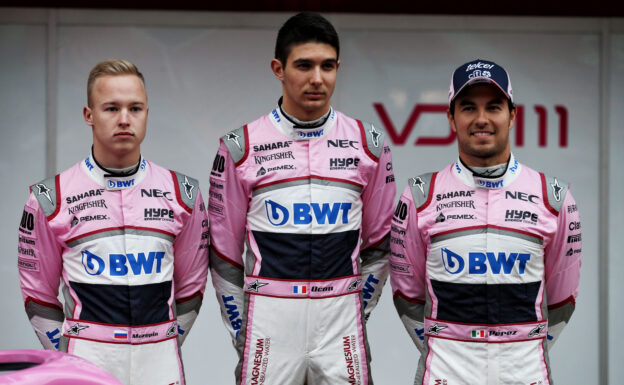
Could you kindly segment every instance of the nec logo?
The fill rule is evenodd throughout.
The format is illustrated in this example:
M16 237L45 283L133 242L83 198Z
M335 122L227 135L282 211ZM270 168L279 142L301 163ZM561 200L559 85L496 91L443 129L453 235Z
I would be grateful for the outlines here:
M330 147L345 148L352 147L350 148L358 149L357 145L359 141L355 141L344 139L338 139L336 140L328 140L327 145L328 149Z
M519 200L526 201L536 204L538 203L539 197L536 195L530 195L526 193L522 192L516 192L506 191L505 198L508 199L515 199Z
M504 252L498 252L497 254L493 252L470 252L467 259L469 274L486 274L489 270L493 274L512 274L515 265L518 265L517 270L518 274L524 274L527 262L530 260L530 254L526 253L509 253L508 255ZM465 258L458 254L446 248L441 248L441 257L446 271L451 274L459 274L465 269L466 263Z
M348 214L353 204L346 202L336 202L332 204L328 203L293 203L292 208L292 223L295 225L306 225L311 224L314 219L318 225L332 224L336 224L339 220L343 225L349 222ZM286 207L271 200L265 200L265 207L268 220L274 226L281 226L289 222L291 215L291 211Z
M145 252L122 254L109 254L108 259L108 272L110 276L125 276L131 273L136 276L144 274L161 273L162 258L166 255L161 251L156 252L152 251L146 254ZM82 252L82 263L87 274L94 276L102 274L106 268L106 263L103 258L86 250Z
M164 198L168 200L168 201L172 201L174 200L170 197L171 193L172 192L166 191L162 192L164 191L157 189L141 189L141 197L147 197Z

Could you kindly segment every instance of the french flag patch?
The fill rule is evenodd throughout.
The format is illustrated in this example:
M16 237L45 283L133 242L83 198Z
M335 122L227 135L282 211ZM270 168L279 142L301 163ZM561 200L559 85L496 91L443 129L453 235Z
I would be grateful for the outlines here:
M307 285L294 285L293 288L293 294L306 294L307 292Z
M119 330L115 330L114 333L114 339L127 339L128 337L128 332L126 331Z

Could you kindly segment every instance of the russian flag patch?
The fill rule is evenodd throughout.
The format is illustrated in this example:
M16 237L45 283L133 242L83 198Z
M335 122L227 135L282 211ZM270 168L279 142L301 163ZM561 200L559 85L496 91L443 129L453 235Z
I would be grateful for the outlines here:
M114 333L114 338L117 339L127 339L128 337L128 333L127 331L119 330L115 330Z
M293 294L306 294L307 292L307 285L294 285L293 288Z

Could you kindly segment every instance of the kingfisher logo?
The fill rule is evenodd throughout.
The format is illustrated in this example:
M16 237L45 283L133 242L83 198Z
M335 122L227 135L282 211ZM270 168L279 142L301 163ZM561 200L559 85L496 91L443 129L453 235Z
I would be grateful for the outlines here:
M527 264L530 259L530 254L526 253L485 252L470 252L467 259L456 253L446 248L441 248L441 256L445 270L450 274L458 274L464 271L467 261L469 274L486 274L489 270L493 274L504 274L508 275L513 273L517 261L517 274L524 274Z
M282 226L287 224L292 215L292 223L295 225L306 225L311 224L313 220L320 225L328 224L333 225L339 221L343 224L349 223L348 214L353 205L349 202L321 203L293 203L291 211L290 209L272 200L265 200L265 207L268 220L274 226Z
M166 253L161 251L156 252L152 251L146 254L145 252L122 254L109 254L108 259L108 274L111 276L125 276L131 274L136 276L146 274L161 273L162 260ZM101 275L107 269L107 264L103 258L86 250L82 252L82 263L87 274L94 276Z

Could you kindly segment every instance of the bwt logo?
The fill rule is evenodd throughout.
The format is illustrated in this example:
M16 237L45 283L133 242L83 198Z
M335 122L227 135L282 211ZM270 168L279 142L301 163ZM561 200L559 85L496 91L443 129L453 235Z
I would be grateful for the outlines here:
M161 251L156 252L152 251L148 253L139 252L135 255L134 253L122 254L109 254L108 260L109 276L125 276L132 272L136 276L144 274L161 273L162 260L166 253ZM82 252L82 263L87 274L94 276L102 274L106 268L106 263L103 258L86 250Z
M488 272L488 264L492 274L501 274L501 269L503 274L511 274L517 261L519 274L524 274L527 262L530 260L530 254L526 253L509 253L509 256L504 252L498 252L497 255L492 252L470 252L468 256L468 270L469 274L484 274ZM442 260L446 271L451 274L459 274L464 270L466 263L464 257L446 248L441 248L441 254Z
M130 179L132 180L116 180L118 181L112 180L108 180L108 184L109 188L125 188L130 187L134 185L134 179Z
M383 103L373 103L374 108L389 137L393 144L400 146L405 145L408 139L419 119L424 114L445 114L449 106L445 104L417 104L415 105L402 130L397 129L385 108ZM534 105L533 110L537 118L538 142L538 147L547 147L547 128L548 113L547 109L542 105ZM559 141L558 146L562 148L568 147L568 110L565 106L555 105L554 110L559 119L558 131L559 135ZM421 136L413 143L417 146L444 146L452 144L456 138L455 132L448 125L448 130L446 135L433 137ZM525 115L525 106L521 105L516 105L517 110L514 128L515 134L515 147L524 147Z
M306 225L312 223L313 218L318 225L330 224L336 224L339 219L343 225L348 223L348 214L353 204L347 202L337 202L332 204L328 203L293 203L292 210L293 224L298 225ZM286 207L271 200L265 200L265 206L268 220L274 226L281 226L287 223L291 216L291 211Z

